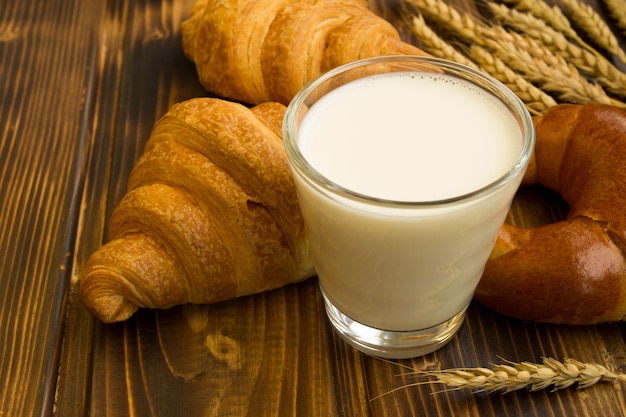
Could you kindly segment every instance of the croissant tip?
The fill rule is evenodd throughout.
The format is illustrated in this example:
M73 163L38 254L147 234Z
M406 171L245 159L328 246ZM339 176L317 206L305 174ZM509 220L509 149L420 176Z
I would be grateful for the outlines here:
M138 310L138 306L134 304L123 295L114 293L105 294L100 290L94 290L88 285L84 285L86 281L81 282L81 297L83 300L83 304L89 313L103 323L114 323L124 321L131 317Z
M93 307L88 309L92 315L105 324L115 323L124 321L130 318L138 309L138 307L123 299L123 297L117 296L112 296L110 297L103 297L96 302Z

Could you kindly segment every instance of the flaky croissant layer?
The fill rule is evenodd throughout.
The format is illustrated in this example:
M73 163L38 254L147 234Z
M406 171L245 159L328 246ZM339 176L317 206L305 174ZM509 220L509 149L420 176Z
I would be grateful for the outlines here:
M217 99L202 98L177 104L155 125L142 156L131 173L127 192L116 208L109 223L109 241L91 256L83 269L81 279L81 296L88 309L104 323L126 320L140 307L161 309L188 303L210 303L267 290L305 279L314 274L308 243L280 133L280 124L286 107L277 103L268 103L249 109L241 105Z
M306 83L327 71L343 64L365 58L386 55L426 55L423 51L408 43L402 42L396 29L389 23L369 10L365 1L361 0L199 0L194 6L190 18L182 24L183 47L187 56L195 63L200 81L205 88L221 97L253 104L271 101L287 104Z

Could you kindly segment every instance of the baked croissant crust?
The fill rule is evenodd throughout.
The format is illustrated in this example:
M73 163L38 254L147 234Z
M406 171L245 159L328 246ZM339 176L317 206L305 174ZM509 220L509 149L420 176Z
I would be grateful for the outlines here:
M560 104L535 119L537 139L533 163L529 165L525 179L527 183L537 182L559 193L569 205L568 217L563 221L530 229L505 225L500 232L476 293L476 298L488 307L510 316L535 321L569 324L588 324L623 320L626 315L626 133L626 110L616 107L594 104L582 105Z
M81 279L81 296L88 310L103 322L124 321L140 307L163 309L186 303L210 303L272 289L314 276L308 243L280 133L280 127L285 107L277 103L266 103L250 109L238 104L217 99L201 98L177 104L156 123L140 159L130 175L127 192L113 213L109 223L109 241L91 256L83 269Z
M195 63L201 84L209 91L221 97L253 104L271 101L287 104L305 84L325 72L343 64L365 58L383 55L427 55L422 50L401 40L397 30L388 22L370 11L364 0L200 0L194 5L190 18L182 23L183 48L187 56Z

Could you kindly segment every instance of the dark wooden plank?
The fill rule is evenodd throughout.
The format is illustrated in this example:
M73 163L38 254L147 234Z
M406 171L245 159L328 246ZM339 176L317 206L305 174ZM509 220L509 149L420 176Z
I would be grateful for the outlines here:
M357 366L344 360L346 369L333 369L333 361L327 361L328 347L333 341L323 315L315 280L299 285L293 285L279 290L208 306L184 306L165 311L143 311L123 324L99 326L96 332L99 343L94 348L93 390L90 407L90 416L143 415L166 416L173 414L219 416L228 415L273 416L366 415L362 374L350 379ZM343 387L348 391L348 403L335 402L337 385L334 380L344 381ZM361 360L355 352L347 349L346 359Z
M98 391L98 381L92 381L93 370L100 361L110 361L112 348L107 348L103 357L92 356L92 340L98 345L106 333L84 309L78 294L78 280L81 267L89 255L106 240L106 222L113 207L123 195L127 175L142 149L151 125L171 103L197 95L200 90L191 64L182 56L178 26L191 6L189 2L154 2L110 1L103 4L98 12L100 24L95 44L98 48L97 76L94 83L97 99L92 110L94 122L89 136L91 153L81 205L83 209L78 231L81 238L77 243L75 262L72 269L73 283L70 289L67 320L56 400L56 415L82 415L88 412L92 390L98 395L107 395L108 390ZM152 111L145 111L146 105L152 106ZM111 374L98 374L106 379ZM126 397L115 397L116 402Z
M400 366L365 356L353 350L332 333L326 321L314 279L304 283L266 293L209 306L184 306L165 311L143 311L123 324L109 325L94 324L86 411L93 416L194 414L211 415L327 415L331 416L466 415L502 416L515 415L619 415L623 405L618 392L607 386L582 394L575 391L529 393L524 391L505 396L450 392L433 395L440 387L429 385L409 388L375 399L376 395L417 380L411 376L396 376L404 370ZM153 122L174 102L205 93L193 83L194 73L180 51L177 19L182 19L168 2L133 2L119 19L127 19L126 38L119 40L125 50L124 59L116 69L120 88L109 94L119 94L119 110L107 112L112 140L107 149L113 158L105 181L87 191L100 209L86 224L101 225L124 192L126 177L139 155ZM511 360L539 360L541 356L571 356L610 364L620 370L625 364L608 351L623 355L624 347L620 324L571 328L520 322L497 315L473 304L465 326L451 344L429 356L399 363L418 369L487 365L502 356ZM542 189L522 190L509 219L518 224L534 225L562 218L566 209L558 197ZM73 352L87 354L85 344L68 345L68 369L85 365L73 362ZM70 391L70 376L60 384L60 393ZM94 249L100 241L95 239L86 244ZM73 312L80 318L80 306ZM67 375L80 374L78 368ZM76 334L88 334L81 328Z
M80 181L87 157L86 134L90 121L88 107L92 104L90 87L95 64L94 43L98 19L98 9L78 1L3 2L0 13L0 214L0 303L0 389L0 414L20 416L48 414L52 411L65 305L76 225Z
M77 293L77 276L87 256L106 239L106 220L124 193L128 174L140 154L154 122L175 102L207 93L198 85L193 65L182 54L179 25L188 14L193 0L80 2L54 0L47 2L7 2L0 9L0 249L0 356L0 380L11 382L0 385L0 415L114 416L225 415L242 416L451 416L626 416L623 393L606 384L588 390L486 395L459 391L433 394L442 387L430 384L410 387L373 399L390 390L425 379L403 374L405 365L415 369L484 366L504 359L538 361L542 356L567 357L604 363L619 371L626 371L625 327L622 323L575 327L527 323L497 315L474 303L465 324L453 342L432 355L395 364L364 356L342 342L328 326L315 280L257 295L208 306L182 306L166 311L142 311L125 323L103 326L85 312ZM563 218L566 208L559 198L543 189L522 190L508 220L530 226ZM457 0L470 11L474 2ZM394 3L386 3L384 10L391 10Z
M124 61L123 54L129 2L112 2L103 2L97 12L100 18L93 46L97 52L97 61L95 66L93 83L91 87L94 91L94 102L91 112L93 121L88 137L90 153L89 161L85 175L85 186L81 204L81 220L77 227L77 232L80 238L77 242L72 270L72 283L69 289L67 318L64 334L55 401L55 415L86 415L91 393L91 377L93 365L91 353L94 328L93 318L86 312L78 295L78 275L82 261L90 253L102 243L106 220L105 216L108 197L107 193L88 191L104 189L110 181L112 161L112 144L114 140L115 118L119 101L120 72Z

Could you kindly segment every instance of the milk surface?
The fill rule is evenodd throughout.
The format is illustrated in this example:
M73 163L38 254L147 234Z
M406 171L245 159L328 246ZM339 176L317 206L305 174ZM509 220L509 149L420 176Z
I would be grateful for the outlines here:
M381 75L356 81L333 91L313 106L302 123L298 137L301 151L314 168L331 181L350 190L383 199L408 201L433 201L458 196L481 188L505 174L513 165L520 153L522 146L521 131L513 116L498 100L470 83L443 75L415 73Z
M298 144L304 156L315 169L329 180L351 191L380 199L421 202L446 199L470 193L495 181L511 169L521 153L523 140L520 126L504 105L473 85L444 75L403 73L360 80L341 87L314 104L305 117L298 133ZM309 234L320 284L326 296L340 310L354 320L377 329L404 331L424 329L444 322L463 310L471 300L498 231L506 215L523 173L506 185L480 197L448 205L396 207L365 203L321 187L294 169L300 203Z

